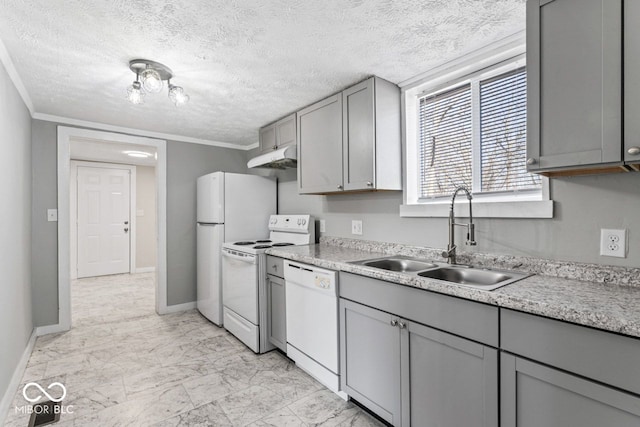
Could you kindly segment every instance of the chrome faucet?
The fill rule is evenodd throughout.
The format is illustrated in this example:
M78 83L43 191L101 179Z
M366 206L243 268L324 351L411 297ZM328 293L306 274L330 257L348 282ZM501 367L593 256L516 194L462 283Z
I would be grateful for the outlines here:
M460 185L454 192L452 196L448 222L449 230L449 242L447 248L447 250L442 252L442 256L446 258L449 264L456 264L456 255L455 234L455 226L462 226L467 228L466 244L472 246L476 246L475 235L475 227L473 223L472 208L472 195L466 187ZM454 207L455 199L457 195L461 191L465 192L469 201L469 223L455 223Z

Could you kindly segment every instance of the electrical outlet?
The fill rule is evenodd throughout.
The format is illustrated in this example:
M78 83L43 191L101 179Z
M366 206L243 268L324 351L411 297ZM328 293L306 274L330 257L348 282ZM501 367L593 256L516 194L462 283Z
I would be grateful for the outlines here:
M352 234L357 235L362 235L363 230L362 221L360 220L352 220Z
M326 230L326 221L323 219L322 219L319 221L320 225L320 232L325 232Z
M58 213L57 209L48 209L47 212L47 220L50 222L54 222L58 221Z
M626 258L626 229L601 229L600 250L600 255L614 257Z

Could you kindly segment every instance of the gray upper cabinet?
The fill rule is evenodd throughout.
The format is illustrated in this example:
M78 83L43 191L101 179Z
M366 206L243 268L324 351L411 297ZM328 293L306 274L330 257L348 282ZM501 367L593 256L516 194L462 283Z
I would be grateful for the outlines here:
M586 170L607 167L619 168L622 162L622 0L527 0L527 73L528 85L527 158L528 170L533 172L562 171L581 169Z
M260 129L259 134L259 139L260 151L264 153L286 146L296 144L296 115L295 113L288 116Z
M624 160L630 164L633 169L640 170L640 125L640 83L640 37L640 1L624 1L624 79L632 84L625 84L625 91L624 112L625 116L624 139Z
M300 193L326 193L343 190L342 163L342 94L336 94L301 110L297 114L298 152L298 185Z
M329 98L304 109L298 113L298 156L299 190L301 194L380 190L402 190L401 163L400 92L396 85L376 77L372 77ZM341 110L339 114L332 108L339 103ZM312 123L318 127L315 133L311 132ZM331 114L321 110L331 108ZM321 157L317 157L319 151L325 152ZM332 174L328 177L317 174Z

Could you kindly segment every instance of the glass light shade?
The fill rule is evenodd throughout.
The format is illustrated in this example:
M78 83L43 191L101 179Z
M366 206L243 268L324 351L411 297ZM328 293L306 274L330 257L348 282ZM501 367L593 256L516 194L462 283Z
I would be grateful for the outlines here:
M190 97L184 92L183 88L178 86L170 85L169 87L169 91L168 95L170 99L176 106L180 106L185 104L189 101Z
M135 81L132 85L127 88L127 99L133 104L144 104L144 98L145 94L141 87L140 81Z
M144 90L149 93L157 93L161 91L163 87L163 82L158 72L151 68L147 68L140 73L140 77Z

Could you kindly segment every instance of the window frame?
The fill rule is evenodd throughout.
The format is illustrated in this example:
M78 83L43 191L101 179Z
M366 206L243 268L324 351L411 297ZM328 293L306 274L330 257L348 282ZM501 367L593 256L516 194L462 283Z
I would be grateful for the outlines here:
M450 197L436 197L426 198L420 197L419 118L420 99L426 96L436 95L470 83L473 100L479 99L480 82L521 67L526 64L524 38L515 37L472 53L408 81L400 84L403 99L402 107L404 183L403 203L400 207L400 217L448 217ZM542 190L530 190L490 192L474 194L474 216L496 218L553 218L553 202L550 198L548 177L541 176ZM480 104L476 102L472 105L473 137L472 153L473 183L475 188L479 188L480 182ZM457 215L466 215L466 209L461 202L460 208L456 207Z

